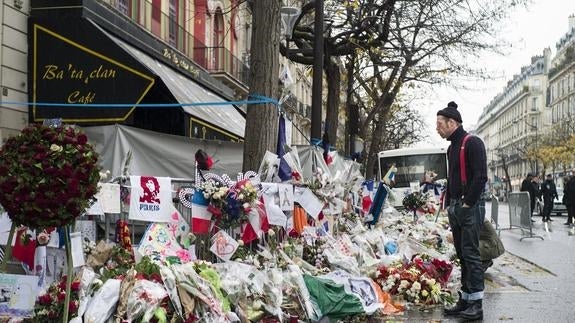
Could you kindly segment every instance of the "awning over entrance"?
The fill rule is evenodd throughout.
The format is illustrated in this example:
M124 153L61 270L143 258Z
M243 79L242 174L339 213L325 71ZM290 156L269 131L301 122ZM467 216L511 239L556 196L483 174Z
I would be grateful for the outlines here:
M62 118L64 122L70 122L89 125L119 123L153 130L161 123L179 130L172 133L207 139L240 140L244 137L245 119L242 113L210 87L205 87L199 82L210 76L205 73L197 80L151 54L145 52L109 33L88 18L50 17L33 17L29 18L30 66L29 81L30 121L37 122L53 118ZM167 107L161 106L166 103L195 104L199 106ZM108 107L93 107L88 104L108 104ZM152 107L137 107L140 102ZM114 104L129 105L119 107Z
M202 87L201 85L147 54L102 30L111 39L146 66L164 82L179 103L186 104L200 104L192 106L182 106L183 110L192 116L196 117L226 130L239 137L244 137L245 119L241 113L231 104L205 105L202 103L223 103L228 102L216 94Z

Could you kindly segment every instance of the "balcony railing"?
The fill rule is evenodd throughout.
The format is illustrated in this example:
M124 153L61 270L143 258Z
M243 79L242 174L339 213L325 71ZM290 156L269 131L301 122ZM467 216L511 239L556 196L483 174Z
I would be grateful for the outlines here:
M230 75L237 80L247 86L248 85L249 69L246 64L227 49L223 47L209 47L204 44L202 40L198 39L186 30L175 20L161 11L159 8L154 8L152 3L148 0L133 0L129 6L125 5L123 1L109 1L99 0L99 2L109 7L113 10L126 17L136 24L140 26L177 50L210 72L224 72ZM177 17L178 13L173 10L174 13Z
M232 76L244 84L248 84L249 69L243 62L233 55L225 47L194 47L194 61L212 73L226 73Z

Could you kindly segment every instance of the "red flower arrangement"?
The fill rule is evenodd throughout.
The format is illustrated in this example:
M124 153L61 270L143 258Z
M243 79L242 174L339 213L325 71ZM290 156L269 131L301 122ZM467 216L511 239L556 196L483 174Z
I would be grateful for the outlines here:
M62 319L64 310L66 291L66 286L67 276L63 276L60 281L56 281L51 284L45 294L39 296L34 307L34 312L35 314L34 319L39 322L44 322L57 321L58 319ZM69 317L74 317L77 313L79 306L79 299L80 281L76 280L72 281L69 308Z
M391 294L391 295L412 303L429 305L442 303L447 304L453 302L450 292L446 288L446 284L449 279L453 266L451 263L435 258L431 259L428 255L416 255L411 262L407 263L398 262L389 266L381 266L378 270L375 281L381 286L383 290Z
M39 229L64 226L70 223L88 207L97 189L99 178L98 156L91 145L87 143L87 136L77 129L70 127L51 127L35 124L22 130L20 134L7 140L0 151L0 204L6 209L13 223Z

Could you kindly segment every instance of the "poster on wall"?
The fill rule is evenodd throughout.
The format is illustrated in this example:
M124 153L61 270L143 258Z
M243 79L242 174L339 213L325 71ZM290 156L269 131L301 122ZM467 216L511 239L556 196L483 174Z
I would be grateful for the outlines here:
M38 276L26 275L2 274L0 272L0 316L21 317L32 317L34 305L40 290L38 284L39 278Z

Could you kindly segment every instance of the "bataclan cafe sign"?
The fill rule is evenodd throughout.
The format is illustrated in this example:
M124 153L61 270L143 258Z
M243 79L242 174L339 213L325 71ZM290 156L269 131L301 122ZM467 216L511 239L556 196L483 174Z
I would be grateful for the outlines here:
M30 111L31 121L38 122L45 119L62 118L64 122L87 123L109 123L126 121L136 106L113 107L114 104L139 104L155 83L155 75L136 59L121 48L111 39L99 30L89 21L79 18L66 18L66 24L30 19L30 63L29 84L32 84L29 95L31 104ZM110 104L110 107L81 107L85 104Z

